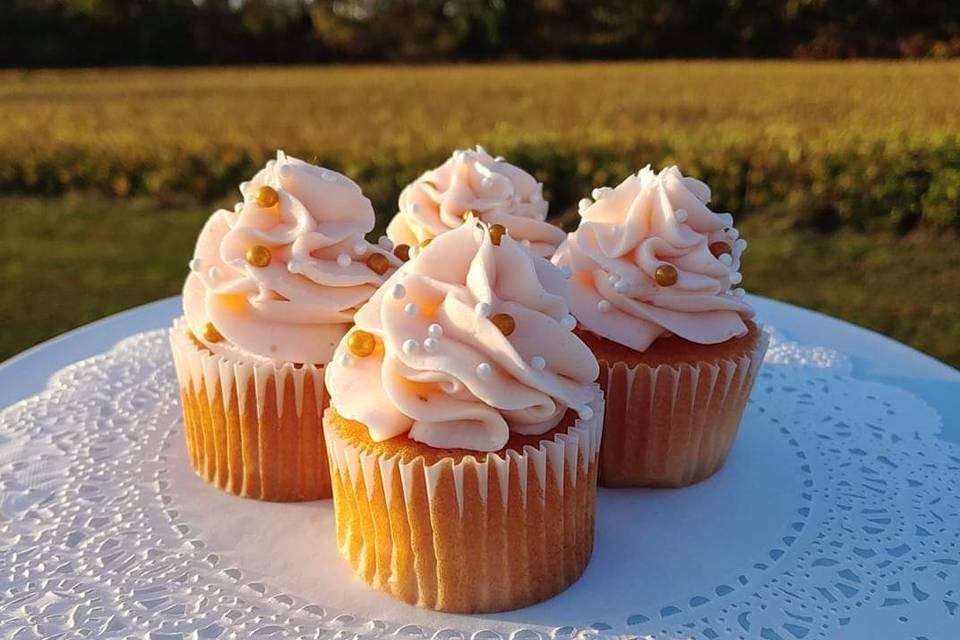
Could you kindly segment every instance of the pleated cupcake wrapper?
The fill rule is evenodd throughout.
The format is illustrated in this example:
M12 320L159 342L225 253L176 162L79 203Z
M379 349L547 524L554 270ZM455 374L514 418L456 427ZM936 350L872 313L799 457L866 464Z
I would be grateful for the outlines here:
M169 335L180 388L189 458L196 472L214 486L238 496L274 501L301 501L329 498L331 494L328 464L323 440L322 413L327 404L322 369L315 366L241 361L215 354L193 340L183 318L176 320Z
M612 487L676 487L690 485L709 477L722 466L737 434L742 415L769 341L768 335L763 333L754 352L744 356L707 363L651 366L641 365L631 367L622 362L600 361L600 383L607 397L606 414L600 460L600 485Z
M478 613L514 609L546 599L568 587L582 574L592 554L597 465L603 422L603 400L598 391L591 420L578 420L571 428L538 445L489 455L482 462L470 455L455 463L449 458L427 465L422 457L405 462L363 449L340 438L325 418L340 552L368 584L411 604L435 610Z

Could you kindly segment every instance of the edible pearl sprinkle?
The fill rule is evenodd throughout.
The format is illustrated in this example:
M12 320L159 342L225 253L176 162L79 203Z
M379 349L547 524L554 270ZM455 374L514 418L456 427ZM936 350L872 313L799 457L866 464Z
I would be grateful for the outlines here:
M578 210L582 211L590 207L594 203L590 199L586 198L582 198L578 203Z
M255 198L257 205L263 208L269 208L275 206L279 201L279 194L274 188L267 185L264 185L259 188L256 193Z
M613 285L613 289L618 293L622 293L626 292L627 288L627 284L623 280L619 280Z
M609 311L611 307L611 303L607 300L602 300L597 303L597 307L600 312L605 313Z
M348 353L344 352L339 356L339 362L342 367L347 367L351 364L351 359Z
M208 270L208 274L211 279L216 280L220 277L220 271L218 267L214 266Z
M366 357L372 354L376 347L376 338L370 333L364 330L356 329L349 336L347 342L347 346L350 352L355 356L362 358Z
M735 228L731 227L727 232L729 236L733 239L737 239L739 236L739 231Z
M387 257L380 253L374 253L368 257L366 264L370 269L379 275L383 275L388 270L390 265Z
M246 262L255 267L262 268L267 266L271 263L272 255L270 251L267 247L260 245L256 245L249 248L245 255Z
M404 341L402 345L402 349L405 354L410 355L416 352L419 348L419 343L413 339L409 339Z
M338 255L336 260L338 265L344 268L349 267L352 263L352 258L347 254L343 253Z
M732 256L729 254L721 254L718 259L721 263L728 266L732 264Z
M417 304L413 303L407 303L404 308L404 312L408 315L414 316L419 314L420 310Z
M745 293L745 289L741 288L736 288L738 289L734 289L732 293L736 297L740 298L744 297Z
M742 274L738 272L732 272L729 277L732 284L739 284L742 280Z
M202 260L198 258L192 258L188 264L189 269L192 271L200 271L202 268Z
M367 251L367 245L364 243L357 243L353 245L353 251L358 255L363 256Z
M433 338L440 338L443 334L443 329L441 325L435 323L428 326L428 335Z
M491 311L491 307L489 303L483 302L479 302L475 305L474 310L475 314L480 317L486 317L490 315Z
M579 412L580 418L585 420L589 420L593 418L594 414L592 407L586 406L581 410Z
M572 276L572 270L570 267L564 266L559 268L562 275L565 279L570 279Z
M279 173L281 177L288 178L293 174L293 170L291 166L285 164L279 168Z
M381 236L378 240L378 245L385 250L392 251L394 246L392 241L386 236Z
M747 241L743 239L738 239L735 244L736 249L742 252L747 248Z
M688 212L684 209L677 209L674 215L677 222L682 223L686 222L688 219Z
M416 257L419 253L420 252L418 247L410 247L408 250L408 259L412 259Z
M544 370L546 363L544 358L540 356L533 356L530 361L533 369L540 371Z
M434 352L439 347L439 343L437 339L432 337L429 337L424 340L423 344L424 348L428 352Z
M239 202L234 205L234 212L239 214L242 211L243 207L243 203Z
M655 272L655 279L658 285L668 287L676 284L678 277L678 271L674 266L667 264L658 266Z
M490 365L486 363L479 363L476 368L476 375L482 380L489 380L492 376L492 369Z
M406 289L402 284L396 283L392 287L390 292L393 298L398 300L403 298L406 294Z
M562 326L566 329L571 331L575 329L577 323L576 318L572 315L567 315L560 321Z
M606 194L610 189L609 187L600 187L592 190L591 194L594 200L601 200Z

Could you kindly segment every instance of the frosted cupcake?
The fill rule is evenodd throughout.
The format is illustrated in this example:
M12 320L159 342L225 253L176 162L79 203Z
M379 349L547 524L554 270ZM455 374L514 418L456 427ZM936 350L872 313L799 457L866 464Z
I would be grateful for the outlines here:
M399 211L387 227L387 235L404 254L411 247L414 251L437 236L461 226L467 219L476 218L490 225L498 224L509 231L511 237L527 246L534 254L549 258L566 236L562 230L546 221L548 206L542 195L542 186L530 174L500 158L494 158L478 145L475 150L458 150L439 167L426 172L403 190L399 199Z
M595 203L585 198L580 204L581 224L555 253L554 261L571 275L571 306L580 326L578 332L598 357L607 404L600 468L600 484L607 486L686 486L708 477L722 465L733 442L767 344L766 334L752 321L753 311L743 298L739 268L746 242L738 237L731 214L713 212L707 207L711 192L705 183L682 175L675 166L656 173L647 167L615 187L594 190Z
M415 259L400 269L357 315L357 325L341 343L326 376L332 404L324 416L340 551L366 583L411 604L442 611L489 612L524 607L558 593L580 577L592 552L597 461L601 435L603 400L595 381L598 371L595 358L572 330L575 322L568 312L565 280L554 266L496 230L474 221L439 237Z
M170 337L180 387L189 456L194 469L211 484L239 496L279 501L298 501L330 497L330 484L322 433L322 410L328 405L322 372L337 344L352 325L354 313L400 263L393 255L367 242L364 236L375 226L372 206L356 184L341 174L280 154L240 189L244 200L232 211L215 211L201 231L183 292L184 316L175 321Z

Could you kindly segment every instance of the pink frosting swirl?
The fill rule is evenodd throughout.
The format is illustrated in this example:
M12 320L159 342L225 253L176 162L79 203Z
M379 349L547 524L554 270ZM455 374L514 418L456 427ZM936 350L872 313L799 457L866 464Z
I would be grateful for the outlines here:
M352 334L342 341L325 376L333 407L344 417L363 422L376 442L405 434L432 447L495 451L505 446L511 432L529 435L543 434L557 425L569 407L589 418L599 369L595 357L572 331L575 322L568 312L567 283L558 269L506 235L497 246L483 223L470 223L437 238L415 259L402 266L356 315L357 329L373 335L379 345L371 355L355 354L349 345ZM506 335L498 326L499 314L509 314L516 327Z
M462 225L467 212L472 211L487 224L500 224L508 229L512 237L530 246L532 252L548 258L565 237L562 230L546 221L548 206L542 195L542 186L530 174L500 158L493 158L479 146L474 150L458 150L439 167L426 172L402 191L399 200L399 211L389 224L387 234L392 241L414 246Z
M730 287L740 282L740 257L747 244L733 227L732 215L709 210L710 189L701 181L683 176L675 165L656 173L647 167L612 189L605 187L594 191L595 202L581 201L581 222L577 231L570 234L553 259L556 264L573 272L571 283L571 307L581 325L596 334L638 351L644 351L655 339L671 333L700 344L716 344L748 332L743 318L753 317L753 310L742 300L743 290Z
M365 234L374 228L375 219L372 205L353 181L340 174L279 153L250 181L240 185L243 200L233 211L219 210L212 215L199 236L183 294L185 316L195 335L214 351L291 362L326 363L351 324L355 310L366 301L390 273L378 274L365 263L373 252L382 253L392 269L400 260L365 240ZM269 250L269 264L259 266L247 260L247 252L254 246ZM279 197L275 205L261 206L257 201L258 189L271 186ZM209 321L226 340L212 343L204 337L203 328Z

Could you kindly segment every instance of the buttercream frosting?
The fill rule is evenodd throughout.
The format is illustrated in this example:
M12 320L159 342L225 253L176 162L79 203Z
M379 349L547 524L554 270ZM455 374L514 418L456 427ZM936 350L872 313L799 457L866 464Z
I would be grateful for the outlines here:
M185 317L193 333L210 349L220 354L299 363L327 363L338 341L350 327L355 312L400 263L395 256L364 239L375 223L374 209L357 184L345 176L280 153L239 190L244 198L233 211L219 210L210 217L199 236L183 293ZM389 268L381 274L366 264L372 254L381 253ZM273 188L276 202L272 204L257 198L263 187ZM224 340L210 340L202 329L210 322ZM248 259L248 252L256 246L261 261Z
M341 342L325 376L333 407L344 417L365 423L373 440L380 441L403 435L433 447L493 451L504 448L511 432L535 436L556 427L569 407L586 419L593 413L588 404L594 399L598 365L592 353L574 333L567 300L567 283L559 269L505 234L496 245L486 225L475 220L436 238L418 257L400 268L356 315L356 328ZM351 336L359 330L376 338L376 348L368 355L358 355L350 349ZM509 315L513 322L505 336L502 313Z
M746 244L734 227L731 213L714 213L708 206L711 191L705 183L683 175L675 165L654 173L648 166L615 187L594 190L595 201L581 200L581 222L576 232L569 234L552 260L572 273L570 292L573 312L584 329L638 351L643 351L658 337L673 334L699 344L716 344L748 332L744 319L753 316L752 308L743 301L743 290L731 288L740 282L740 260Z
M562 230L546 221L548 206L542 195L542 185L529 173L499 158L492 157L480 146L473 150L458 150L440 166L426 172L405 188L399 197L399 210L388 226L387 235L393 242L415 246L462 225L470 212L487 224L500 224L507 228L514 239L528 244L532 252L548 258L566 236Z

